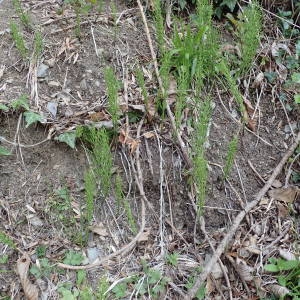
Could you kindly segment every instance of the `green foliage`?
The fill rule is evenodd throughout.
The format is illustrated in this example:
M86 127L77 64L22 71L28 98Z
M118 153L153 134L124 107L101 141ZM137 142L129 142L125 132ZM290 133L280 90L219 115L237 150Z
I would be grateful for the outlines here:
M0 264L4 264L8 263L9 256L6 254L2 255L0 255Z
M25 127L27 128L32 124L33 124L37 122L41 122L43 118L42 116L34 112L30 111L26 111L25 113L24 111L24 114L26 125Z
M203 207L205 203L208 172L207 167L207 162L205 158L205 144L207 140L207 136L209 128L209 123L211 116L211 101L208 99L200 105L198 109L199 116L194 126L195 128L193 143L192 147L194 152L193 161L194 165L192 175L193 181L196 185L198 216L202 215L203 211Z
M11 22L10 25L10 30L12 38L19 53L23 59L27 59L28 55L28 51L25 45L25 42L23 37L17 24L13 22Z
M226 159L225 163L223 179L227 179L229 175L233 165L235 156L236 154L238 143L238 137L236 134L230 142L228 147Z
M69 131L71 132L66 132L62 134L61 133L58 137L54 137L56 138L54 139L65 143L73 149L75 148L75 144L77 135L75 131Z
M87 278L87 274L85 270L78 270L77 272L76 281L76 285L79 286L80 286L85 283Z
M101 190L105 198L109 195L111 184L111 180L113 164L112 155L110 150L109 137L107 131L103 129L98 130L94 128L91 129L92 145L92 150L94 167L94 171L96 175L100 180L101 186Z
M164 55L165 51L165 40L164 23L164 19L162 11L162 5L160 0L154 0L153 5L154 3L154 23L156 31L156 35L157 39L158 47L159 50L161 55Z
M239 90L238 86L235 79L231 74L230 69L226 61L223 59L219 64L217 67L222 75L224 76L224 85L228 87L239 107L240 112L243 119L245 122L244 118L245 114L245 108L242 94Z
M112 68L109 67L105 69L104 76L106 84L106 87L108 99L108 111L111 115L115 131L116 129L119 116L119 112L118 95L119 84L117 79Z
M45 245L41 245L37 247L36 250L36 254L38 258L41 258L45 256L46 254L47 247Z
M34 36L34 57L36 61L39 60L42 54L44 45L43 44L43 38L41 32L38 30L36 30Z
M28 97L26 94L22 94L20 97L13 101L12 100L11 107L15 110L17 110L21 108L25 109L26 111L29 110Z
M4 147L2 146L0 146L0 156L7 156L11 155L11 152Z
M135 73L136 73L136 77L137 81L138 84L141 89L141 93L144 101L145 103L146 109L148 109L148 102L149 104L148 98L148 94L145 83L143 71L141 69L137 69Z
M233 12L236 6L238 1L236 0L214 0L215 8L214 13L220 20L224 12L224 10L225 12L228 8L230 12Z
M285 287L290 291L289 295L293 297L292 299L299 299L300 297L300 260L289 260L289 261L282 259L270 258L269 260L270 264L265 265L265 270L272 273L279 273L277 277L278 282L281 286Z
M130 228L133 233L137 233L137 228L134 216L133 215L128 199L124 197L123 191L122 180L119 174L117 174L115 180L115 197L117 202L118 212L122 206L124 208L126 217Z
M76 252L72 250L71 250L67 252L63 261L64 264L73 265L79 265L83 262L84 258L81 253Z
M97 128L91 127L79 127L76 131L76 135L81 138L84 142L88 143L91 148L92 160L92 169L95 175L95 179L97 183L100 182L101 188L102 193L104 197L107 197L110 191L111 184L111 180L113 165L113 160L112 155L110 150L109 135L108 131L103 128L98 130Z
M19 0L12 0L13 5L16 12L17 13L20 20L23 25L24 26L29 29L32 29L32 26L30 18L27 12L24 11Z
M11 248L15 249L16 248L15 244L11 238L4 233L5 232L0 231L0 243L4 244L10 247Z
M292 11L289 11L278 9L278 16L281 18L278 18L279 25L282 30L283 35L287 38L299 37L299 29L294 26L294 21L292 17L293 14ZM299 7L298 5L298 9L299 11Z
M92 170L90 170L86 172L84 176L85 196L86 206L84 215L86 220L87 224L90 224L92 220L93 216L94 208L94 199L96 192L97 188L95 178L93 173Z
M70 284L66 283L65 284L61 284L57 289L61 296L60 299L63 300L77 300L79 295L79 293L78 289L74 288L72 290L72 286Z
M108 299L108 295L107 292L109 288L109 282L107 278L105 277L101 277L98 284L96 294L96 299L99 300L104 300Z
M159 299L159 296L165 291L169 278L165 277L160 270L153 268L149 268L146 264L145 262L142 262L143 266L143 270L146 276L146 280L143 281L138 283L136 288L141 296L145 295L148 293L155 299Z
M30 269L30 273L33 275L37 278L45 277L49 277L50 275L53 271L53 266L51 266L49 261L47 258L43 258L39 260L39 265L33 265Z
M262 17L260 9L258 3L253 0L250 5L244 9L241 20L238 27L238 36L240 41L241 47L241 57L240 70L239 75L244 75L249 70L253 63L260 41L260 36L262 29Z
M0 104L0 111L3 110L1 111L8 112L9 110L9 108L5 105L1 103Z
M194 285L196 281L196 280L201 272L202 272L201 268L197 267L193 272L191 276L189 277L185 286L187 290L191 289ZM205 287L205 282L198 290L195 296L196 299L200 300L205 299L206 288Z
M166 256L166 260L169 265L173 266L177 266L178 263L179 253L174 252L174 253L169 254Z

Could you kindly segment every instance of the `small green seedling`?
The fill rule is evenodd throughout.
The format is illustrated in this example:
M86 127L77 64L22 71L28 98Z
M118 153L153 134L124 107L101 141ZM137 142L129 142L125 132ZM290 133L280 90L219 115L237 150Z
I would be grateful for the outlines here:
M228 177L232 168L237 149L238 143L238 137L236 134L230 142L228 148L225 164L224 171L223 180L226 180Z
M24 11L19 0L12 0L13 5L16 12L17 13L20 20L24 27L29 28L27 29L32 29L32 26L30 18L27 12Z
M21 56L24 60L28 58L28 51L26 47L24 39L16 23L12 22L11 21L10 26L11 35L16 47L19 52Z

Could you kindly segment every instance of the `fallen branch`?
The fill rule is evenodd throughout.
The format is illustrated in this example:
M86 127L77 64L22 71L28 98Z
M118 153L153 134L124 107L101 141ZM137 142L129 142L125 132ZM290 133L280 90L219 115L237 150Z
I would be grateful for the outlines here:
M258 193L254 200L250 202L245 206L244 210L239 213L234 220L232 225L230 229L225 236L221 242L210 260L205 267L203 271L197 279L196 283L194 285L189 291L187 295L184 299L187 300L193 298L203 283L207 278L216 263L222 254L223 254L226 247L239 227L240 224L244 217L257 205L267 192L271 188L272 184L281 171L283 167L289 158L294 152L298 146L300 142L300 132L299 132L294 142L285 154L277 166L268 180L263 187Z

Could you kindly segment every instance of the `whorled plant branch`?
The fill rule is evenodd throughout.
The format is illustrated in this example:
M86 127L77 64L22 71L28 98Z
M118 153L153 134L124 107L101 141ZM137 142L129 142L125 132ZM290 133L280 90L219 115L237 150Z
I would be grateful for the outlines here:
M149 47L154 66L155 72L159 86L162 92L164 93L164 88L162 80L160 76L159 71L157 59L150 34L149 28L143 7L140 0L137 0L137 4L138 4L144 25ZM170 107L168 101L165 101L166 108L168 117L169 117L173 131L176 136L178 142L185 162L188 168L192 168L192 163L190 158L189 157L186 145L182 139L180 134L177 129L175 119Z

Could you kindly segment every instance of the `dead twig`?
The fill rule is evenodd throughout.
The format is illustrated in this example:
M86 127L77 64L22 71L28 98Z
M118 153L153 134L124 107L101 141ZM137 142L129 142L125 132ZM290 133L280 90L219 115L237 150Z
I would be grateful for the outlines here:
M299 132L294 142L289 149L285 154L277 166L268 180L263 187L258 193L254 200L250 202L245 206L244 210L239 213L236 217L230 229L225 236L217 248L211 259L208 263L203 271L197 279L195 284L189 291L185 299L187 300L193 298L202 284L210 273L215 264L223 253L226 247L239 227L241 222L248 213L260 202L261 198L265 195L272 185L272 184L281 171L283 167L289 158L294 152L298 146L300 142L300 132Z

